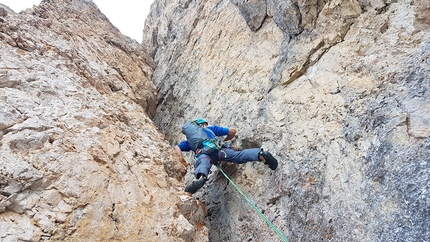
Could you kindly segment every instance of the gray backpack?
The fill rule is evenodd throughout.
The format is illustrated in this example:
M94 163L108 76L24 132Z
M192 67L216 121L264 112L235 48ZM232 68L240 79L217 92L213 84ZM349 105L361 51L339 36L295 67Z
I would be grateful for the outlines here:
M201 153L208 154L213 152L214 151L219 150L219 145L216 139L211 139L208 135L204 130L205 129L209 131L209 132L213 132L210 129L204 128L195 122L191 121L187 121L182 127L182 131L185 135L190 146L193 151L197 153Z

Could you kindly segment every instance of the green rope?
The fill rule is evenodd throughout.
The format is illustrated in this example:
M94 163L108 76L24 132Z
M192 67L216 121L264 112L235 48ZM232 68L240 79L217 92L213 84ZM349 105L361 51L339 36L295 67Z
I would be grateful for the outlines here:
M217 167L221 172L236 189L245 199L257 212L265 221L274 231L284 242L288 242L288 241L283 235L268 219L250 200L242 191L227 175L218 164Z

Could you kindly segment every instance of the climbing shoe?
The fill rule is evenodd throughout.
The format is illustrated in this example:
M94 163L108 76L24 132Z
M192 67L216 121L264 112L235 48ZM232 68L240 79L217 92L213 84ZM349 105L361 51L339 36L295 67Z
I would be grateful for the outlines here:
M195 181L194 181L189 185L185 188L185 192L187 192L193 194L199 189L204 186L204 185L206 181L205 177L201 177L201 178Z
M278 161L272 156L270 152L265 151L261 150L259 154L263 159L262 160L263 163L267 165L270 169L274 170L276 169L278 165Z

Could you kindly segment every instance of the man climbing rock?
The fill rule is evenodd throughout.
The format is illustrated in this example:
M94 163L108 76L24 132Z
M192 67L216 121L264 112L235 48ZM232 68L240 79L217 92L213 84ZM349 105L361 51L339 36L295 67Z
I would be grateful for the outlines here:
M195 174L196 180L185 188L185 191L193 194L205 184L212 164L216 164L220 161L231 162L238 164L254 161L260 161L267 165L270 169L275 170L278 164L277 160L273 157L271 153L259 148L253 148L241 150L235 150L222 144L219 138L225 136L224 141L232 140L236 133L236 129L218 126L208 126L208 123L205 119L200 118L186 123L182 128L187 139L175 146L175 150L183 160L182 152L186 152L193 151L195 154Z

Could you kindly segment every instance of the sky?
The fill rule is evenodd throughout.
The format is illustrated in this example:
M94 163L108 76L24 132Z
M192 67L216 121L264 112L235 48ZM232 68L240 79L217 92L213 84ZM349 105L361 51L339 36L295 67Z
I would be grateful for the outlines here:
M155 0L92 0L106 17L107 16L111 23L119 29L122 34L126 35L140 43L142 42L144 23L145 19L149 12L150 6ZM40 4L41 0L0 0L1 3L9 7L16 12L19 12L26 9Z

